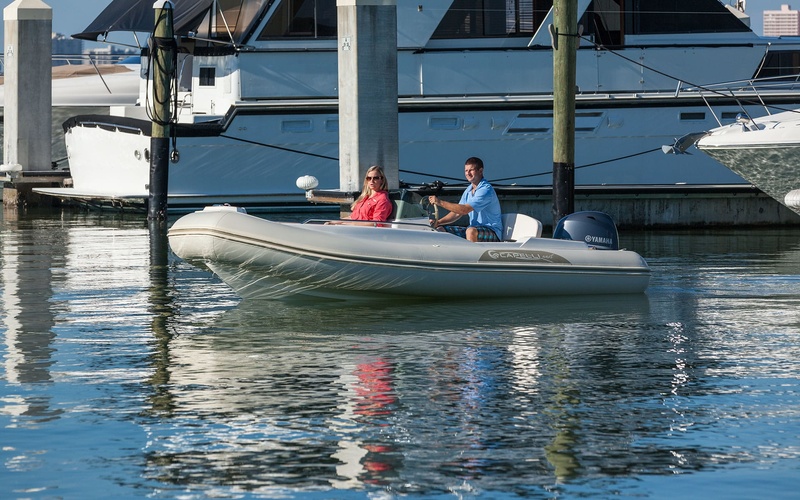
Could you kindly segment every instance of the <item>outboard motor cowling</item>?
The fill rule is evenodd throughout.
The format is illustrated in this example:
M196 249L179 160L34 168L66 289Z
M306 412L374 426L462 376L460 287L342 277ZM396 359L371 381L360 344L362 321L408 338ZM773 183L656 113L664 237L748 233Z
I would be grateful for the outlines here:
M619 250L619 240L616 226L610 216L602 212L592 211L583 211L570 214L564 217L557 223L553 233L553 239L583 241L592 247L599 249Z

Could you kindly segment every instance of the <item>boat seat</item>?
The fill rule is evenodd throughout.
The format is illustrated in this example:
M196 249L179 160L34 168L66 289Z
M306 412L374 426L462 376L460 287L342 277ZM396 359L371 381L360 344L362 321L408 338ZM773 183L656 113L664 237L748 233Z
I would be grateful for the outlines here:
M513 213L502 214L503 232L503 241L519 241L526 238L533 237L540 237L542 233L542 223L538 220L532 217L523 214Z

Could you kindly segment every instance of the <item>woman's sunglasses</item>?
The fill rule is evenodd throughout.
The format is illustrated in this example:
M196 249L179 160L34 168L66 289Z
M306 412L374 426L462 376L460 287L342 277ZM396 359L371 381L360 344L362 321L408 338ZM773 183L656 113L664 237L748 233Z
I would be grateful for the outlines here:
M383 178L380 176L367 176L366 179L368 181L376 180L380 180Z

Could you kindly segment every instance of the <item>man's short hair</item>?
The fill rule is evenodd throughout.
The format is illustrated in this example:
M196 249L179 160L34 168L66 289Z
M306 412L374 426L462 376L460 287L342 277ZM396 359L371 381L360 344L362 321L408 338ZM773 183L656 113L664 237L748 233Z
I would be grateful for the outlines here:
M465 161L465 165L471 165L476 167L483 170L484 166L483 162L480 158L476 157L470 157Z

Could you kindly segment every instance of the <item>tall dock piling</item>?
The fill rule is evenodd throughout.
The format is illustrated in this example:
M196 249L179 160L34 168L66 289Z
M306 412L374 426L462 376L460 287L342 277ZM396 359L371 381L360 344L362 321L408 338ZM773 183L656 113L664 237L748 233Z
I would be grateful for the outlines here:
M152 106L150 111L152 123L148 210L148 220L166 220L168 204L168 179L170 155L170 144L173 100L172 79L175 69L176 43L174 38L173 15L173 4L168 0L157 0L153 6L155 13L155 27L150 46L152 66Z
M52 34L52 9L40 0L17 0L3 9L5 38L4 43L5 91L3 143L4 149L3 163L0 167L0 180L3 184L3 202L6 207L41 203L42 199L32 191L32 187L57 185L65 177L52 169L52 94L51 38Z
M554 21L555 21L553 36L554 90L553 113L554 117L553 128L553 221L554 227L561 218L574 212L575 168L575 98L576 76L576 54L578 42L577 9L577 0L554 0Z
M340 190L346 192L361 191L363 179L369 167L376 164L383 167L387 178L389 189L397 189L399 184L398 104L397 49L397 16L395 0L337 0L338 36L338 55L340 174Z

